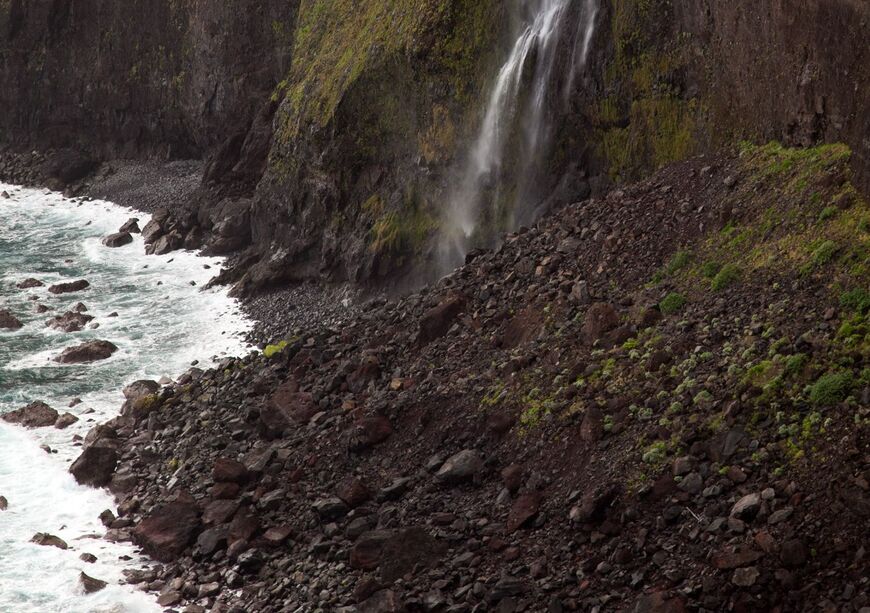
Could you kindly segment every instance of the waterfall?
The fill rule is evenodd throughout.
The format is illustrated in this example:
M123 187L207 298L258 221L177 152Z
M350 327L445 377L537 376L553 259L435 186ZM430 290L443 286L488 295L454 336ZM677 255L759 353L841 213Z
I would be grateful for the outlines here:
M451 267L458 263L473 243L484 219L488 219L490 230L508 230L527 218L537 203L532 201L541 164L545 161L552 139L554 104L558 103L563 111L573 90L577 75L586 64L600 0L513 0L520 26L510 53L499 71L487 103L481 126L468 154L451 197L444 224L440 254L444 266ZM514 170L510 177L502 176L507 170Z

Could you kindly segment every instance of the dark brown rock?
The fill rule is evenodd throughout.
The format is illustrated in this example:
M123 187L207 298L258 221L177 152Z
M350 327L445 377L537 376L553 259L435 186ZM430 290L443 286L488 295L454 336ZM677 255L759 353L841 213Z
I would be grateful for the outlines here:
M118 349L115 345L107 341L99 340L86 342L80 345L68 348L63 351L60 356L56 357L54 361L65 364L75 364L93 362L107 359L113 355Z
M605 334L619 326L619 317L617 312L612 305L605 303L593 303L586 312L582 329L582 333L583 339L586 344L591 345L605 336Z
M29 428L36 428L54 425L58 418L58 413L55 409L40 401L35 402L14 411L2 415L2 419L10 423L14 423Z
M426 344L446 334L450 327L463 310L465 306L465 300L463 296L454 294L441 301L437 306L432 308L423 315L420 321L418 340L419 344Z
M50 546L65 550L69 549L68 545L65 541L58 537L47 533L37 533L32 537L30 542L43 546Z
M231 483L244 484L249 480L250 475L245 465L238 461L228 458L220 457L215 460L212 470L212 476L215 482L222 483Z
M133 236L128 232L122 231L107 236L102 239L102 245L112 248L118 248L133 243Z
M0 311L0 330L20 330L23 326L22 322L13 315L10 311L4 309Z
M509 513L506 525L508 533L514 532L520 528L528 525L538 514L544 497L538 492L528 492L523 494L514 502Z
M68 333L77 332L83 330L88 323L92 321L94 317L90 315L73 311L69 311L62 315L56 316L46 322L46 326Z
M89 282L85 280L79 280L74 282L62 283L50 286L48 291L53 294L62 294L82 291L90 286Z
M201 526L199 509L195 504L186 502L173 502L161 506L152 511L146 518L137 525L132 534L134 540L149 555L160 562L170 562L176 559L193 541Z
M43 287L44 283L38 279L32 278L28 278L16 284L17 289L29 289L39 287Z
M90 594L98 592L108 586L107 582L91 577L83 572L80 572L79 580L85 593Z
M85 447L81 454L71 465L70 470L78 483L95 487L102 487L108 484L111 479L117 465L119 458L116 446L111 440L107 439L96 442Z

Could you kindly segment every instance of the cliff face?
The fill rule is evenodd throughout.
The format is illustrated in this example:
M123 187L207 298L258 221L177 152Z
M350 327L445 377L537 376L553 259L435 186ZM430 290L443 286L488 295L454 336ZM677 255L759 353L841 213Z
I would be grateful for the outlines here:
M209 230L229 211L244 222L255 247L236 277L247 291L313 275L355 281L386 278L432 258L434 240L495 76L511 45L511 6L495 0L327 0L216 2L0 1L0 93L2 142L19 147L80 146L103 158L130 156L204 157L208 162L200 220ZM857 184L867 189L870 171L870 47L866 42L870 5L860 0L766 0L749 5L722 0L600 0L587 66L563 107L551 108L555 137L537 182L550 207L646 174L664 164L745 139L781 141L793 145L843 141L851 145ZM522 174L515 159L504 174ZM556 61L566 63L567 48Z

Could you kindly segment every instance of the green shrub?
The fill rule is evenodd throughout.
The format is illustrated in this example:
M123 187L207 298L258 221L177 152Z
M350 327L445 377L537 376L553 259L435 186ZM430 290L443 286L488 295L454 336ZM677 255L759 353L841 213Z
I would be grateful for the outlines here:
M659 304L659 308L663 314L668 315L675 313L682 309L686 303L686 299L683 295L673 292L667 295Z
M702 275L706 278L711 279L716 276L716 275L722 267L718 263L714 262L707 262L702 265L701 270Z
M870 310L870 292L861 288L857 288L840 295L840 304L842 307L862 314Z
M669 274L673 274L684 268L689 264L691 257L689 252L685 251L677 251L674 255L666 267L666 272Z
M831 219L837 215L838 211L837 207L829 206L824 208L821 212L819 216L819 221L825 221Z
M831 372L821 376L810 388L809 397L810 402L818 406L830 406L842 401L848 396L852 389L853 385L853 377L851 372L845 371Z
M711 288L715 291L719 291L731 285L739 278L740 274L738 267L732 264L725 264L712 279L711 284Z
M837 244L834 241L828 240L820 244L812 253L812 261L815 266L822 266L830 262L838 248Z

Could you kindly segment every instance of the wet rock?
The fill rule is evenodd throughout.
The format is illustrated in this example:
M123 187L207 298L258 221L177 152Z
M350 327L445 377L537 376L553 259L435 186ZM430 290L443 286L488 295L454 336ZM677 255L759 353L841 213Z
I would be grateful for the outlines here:
M41 546L50 546L65 550L69 549L68 544L62 539L53 535L45 533L37 533L31 538L31 542Z
M79 421L78 417L68 412L65 412L57 418L53 426L58 429L64 429L75 423Z
M83 572L80 572L79 581L85 593L90 594L98 592L108 586L107 582L91 577Z
M483 463L482 459L477 451L469 449L465 449L447 459L435 475L443 482L449 484L454 484L473 479L475 475L481 471L483 467Z
M10 311L4 309L0 311L0 330L18 330L23 327L23 323L13 315Z
M199 510L195 504L184 502L173 502L158 507L136 526L132 533L133 539L149 555L160 562L170 562L174 560L193 542L201 525Z
M79 557L80 560L86 563L91 564L96 563L97 559L95 555L88 553L82 553Z
M35 401L21 408L2 415L2 419L7 422L17 424L27 428L35 428L46 427L54 425L58 418L58 412L54 409L43 402L39 401Z
M133 243L133 237L129 232L123 231L125 232L118 232L107 236L102 239L102 244L107 247L114 248L118 248Z
M57 284L49 287L48 291L53 294L61 294L77 292L87 289L90 285L88 281L84 280L79 280L77 281Z
M121 233L132 233L130 234L140 233L141 231L138 224L139 218L130 218L119 228L118 232Z
M5 496L0 496L0 511L6 511L8 508L8 501Z
M80 345L68 348L63 351L60 356L56 357L54 361L64 364L77 364L105 360L112 356L118 349L115 345L107 341L99 340L85 342Z
M95 487L102 487L108 484L112 477L119 461L119 455L115 444L109 440L102 440L86 446L80 455L70 467L70 471L79 484Z
M16 284L17 289L28 289L40 287L44 286L43 282L37 279L33 278L28 278Z
M69 333L77 332L83 330L87 324L93 320L93 316L73 311L69 311L62 315L56 316L46 322L47 326L57 330Z

